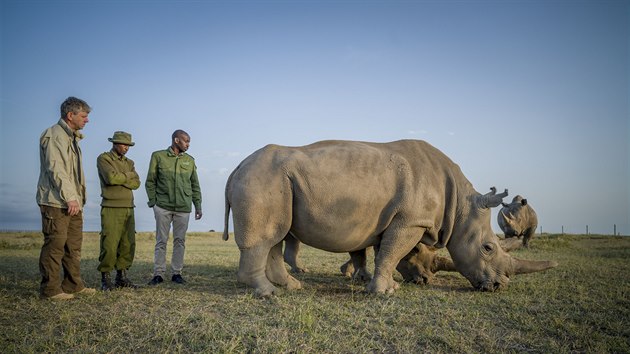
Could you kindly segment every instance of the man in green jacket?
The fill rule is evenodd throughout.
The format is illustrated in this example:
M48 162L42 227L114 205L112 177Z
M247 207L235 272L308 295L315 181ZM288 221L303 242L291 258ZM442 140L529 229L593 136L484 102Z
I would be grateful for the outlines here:
M132 142L131 134L121 131L116 131L112 138L107 138L113 145L111 150L98 156L97 165L101 188L101 231L99 265L97 269L101 272L101 290L106 291L124 287L134 288L138 287L127 278L127 271L132 265L135 253L135 227L133 190L138 189L140 185L139 177L135 169L133 161L125 156L131 146L136 144ZM115 268L117 272L114 284L112 284L110 273Z
M85 177L82 166L82 157L78 142L84 137L80 132L89 121L88 116L91 110L90 106L84 101L75 97L69 97L60 105L61 117L57 123L43 132L40 138L40 172L37 189L36 198L42 217L42 230L44 238L39 260L39 267L41 276L40 297L45 299L66 300L74 298L74 294L94 294L96 289L86 287L81 277L80 270L81 251L83 235L83 207L86 201ZM59 275L63 267L63 280Z
M186 153L190 144L190 135L182 130L176 130L172 135L172 145L165 150L156 151L152 154L145 184L148 197L148 206L153 208L156 222L156 243L154 257L154 275L148 285L156 285L164 281L164 274L166 270L166 250L171 224L173 225L173 252L171 260L172 281L181 284L185 283L181 273L183 266L185 246L185 237L193 203L195 208L195 219L199 220L202 216L201 203L201 191L194 158Z

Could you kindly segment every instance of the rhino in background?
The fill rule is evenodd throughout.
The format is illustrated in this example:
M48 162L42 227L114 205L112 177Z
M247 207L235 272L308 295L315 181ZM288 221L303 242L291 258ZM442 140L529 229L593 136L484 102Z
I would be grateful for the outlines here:
M392 275L399 261L419 243L440 248L447 247L456 269L478 290L492 291L505 287L512 275L541 271L558 266L555 261L529 261L512 257L500 247L490 225L490 208L498 206L508 192L497 194L495 189L484 195L477 192L455 163L440 151L424 141L403 140L389 143L376 143L345 141L324 141L301 147L266 146L250 155L232 172L226 184L224 239L228 239L229 213L233 210L234 236L240 252L237 280L254 288L257 296L270 296L277 292L275 284L292 289L301 288L301 283L287 272L283 262L282 242L289 232L301 242L329 252L356 252L378 244L374 275L365 289L371 293L387 293L399 288Z
M503 207L497 215L498 223L506 238L516 237L520 239L522 236L522 242L524 247L529 247L529 241L534 234L538 224L537 215L526 199L519 195L515 196L510 204L502 203Z

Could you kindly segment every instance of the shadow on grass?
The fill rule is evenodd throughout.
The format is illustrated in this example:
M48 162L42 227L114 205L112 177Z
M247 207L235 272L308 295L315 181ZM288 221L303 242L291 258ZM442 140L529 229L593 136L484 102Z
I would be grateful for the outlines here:
M252 294L254 289L238 282L236 277L237 267L212 264L199 264L185 265L182 274L186 281L185 285L171 282L170 267L167 263L167 272L163 283L153 286L147 285L153 274L153 262L147 261L135 261L128 274L130 280L138 286L141 294L154 290L183 291L230 297ZM16 299L28 297L38 297L39 291L40 277L38 265L38 258L34 256L4 256L0 276L0 290L6 297ZM351 297L361 294L368 295L365 290L367 282L354 281L340 274L322 273L291 274L303 283L303 290L316 293L320 296ZM475 291L470 287L463 286L460 280L451 274L443 277L436 277L436 282L426 285L420 285L401 282L401 286L419 293L427 290L443 292L466 292ZM98 260L91 258L82 260L82 277L87 287L100 288L101 273L97 271ZM286 294L287 290L282 290L281 294ZM128 288L121 291L134 291ZM116 273L112 272L112 279Z

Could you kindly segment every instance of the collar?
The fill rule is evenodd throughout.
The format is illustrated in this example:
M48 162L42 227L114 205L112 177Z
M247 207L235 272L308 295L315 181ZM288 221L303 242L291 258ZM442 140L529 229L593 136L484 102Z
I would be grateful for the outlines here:
M168 154L171 156L182 156L186 153L184 152L180 152L179 154L175 154L175 153L171 146L170 145L167 149Z
M70 137L74 137L79 140L83 139L84 137L82 133L78 130L75 130L71 129L63 118L60 118L60 119L58 123Z
M124 156L120 156L114 149L111 149L109 152L111 156L115 159L121 160L123 161L127 160L127 157L123 155Z

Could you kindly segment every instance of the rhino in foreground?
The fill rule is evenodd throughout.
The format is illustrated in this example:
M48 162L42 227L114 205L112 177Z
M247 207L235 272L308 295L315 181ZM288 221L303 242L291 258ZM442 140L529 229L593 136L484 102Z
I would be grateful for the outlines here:
M537 215L527 200L519 195L515 196L510 204L502 203L503 206L497 215L498 223L506 238L516 237L518 238L523 237L522 242L524 247L529 247L529 241L534 234L538 224Z
M455 163L440 151L424 141L403 140L389 143L376 143L345 141L324 141L301 147L266 146L247 157L231 174L226 185L224 240L228 239L229 212L232 208L235 239L240 251L240 259L237 280L254 288L257 296L269 296L277 292L274 284L293 289L301 288L301 283L288 273L283 263L282 242L289 232L301 242L329 252L355 252L378 244L374 275L366 289L369 293L385 293L394 291L399 285L391 277L400 260L419 243L439 248L446 247L456 268L477 290L492 291L505 287L511 275L540 271L557 266L555 261L531 261L514 258L501 249L490 226L490 208L498 206L507 193L496 194L496 188L484 195L477 192Z

